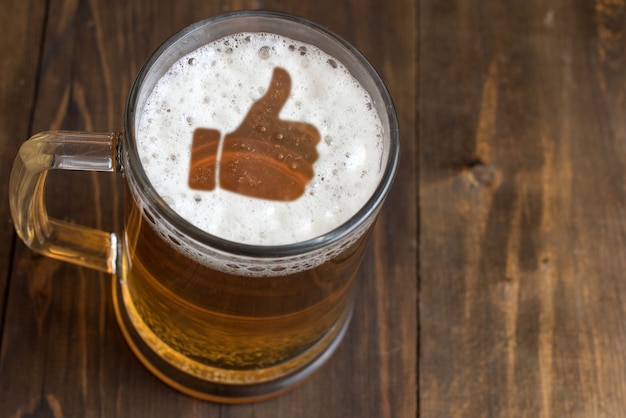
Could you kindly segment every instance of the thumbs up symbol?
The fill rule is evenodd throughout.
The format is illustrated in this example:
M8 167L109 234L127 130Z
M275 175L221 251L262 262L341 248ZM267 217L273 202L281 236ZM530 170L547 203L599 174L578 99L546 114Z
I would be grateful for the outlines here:
M276 68L273 73L269 88L264 96L254 103L239 127L225 136L221 154L221 161L217 161L221 134L217 130L205 128L196 129L193 136L189 184L191 188L201 190L213 190L216 186L216 177L219 177L219 187L243 195L264 199L283 201L295 200L303 194L307 183L314 177L313 164L318 158L316 146L320 139L320 134L314 126L305 122L288 121L279 119L279 113L287 100L291 89L291 80L289 74L283 68Z

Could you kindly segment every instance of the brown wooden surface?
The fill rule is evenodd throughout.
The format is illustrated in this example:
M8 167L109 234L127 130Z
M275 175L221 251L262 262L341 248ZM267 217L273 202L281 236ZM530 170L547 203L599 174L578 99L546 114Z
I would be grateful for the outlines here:
M623 0L574 1L448 1L424 0L419 2L419 66L418 103L420 239L419 244L419 380L421 417L622 417L626 415L626 198L624 183L626 171L626 12Z
M0 417L411 417L417 415L417 171L416 167L417 41L417 2L406 0L388 4L377 1L204 1L182 0L167 2L115 0L6 0L2 5L0 47L0 168L0 260ZM111 277L35 255L15 238L6 199L10 169L18 147L29 135L47 129L111 131L121 129L126 96L135 75L150 53L166 38L191 23L222 12L243 8L263 8L295 13L326 26L357 46L383 75L396 102L402 133L403 152L399 177L375 231L374 239L359 277L358 304L350 330L334 357L304 385L277 399L250 405L226 406L195 400L170 389L151 375L130 352L117 327L111 305ZM54 217L106 229L119 228L121 181L116 175L56 172L49 175L48 210Z
M46 2L14 0L3 2L0 44L0 176L6 180L18 145L30 134L48 128L111 130L120 128L126 93L140 65L161 41L187 24L226 10L258 7L296 13L323 24L355 44L381 72L395 100L402 132L402 166L359 278L359 304L347 337L334 357L309 382L279 398L254 405L224 406L193 400L164 386L144 369L126 347L113 318L109 290L111 277L37 256L14 239L6 202L0 197L0 305L2 316L0 367L0 417L473 417L626 417L626 287L626 207L626 7L623 0L498 1L494 0L302 1L153 1L51 0ZM50 179L50 213L68 220L112 229L118 222L120 182L114 175L64 174ZM6 196L6 181L0 183L0 193Z

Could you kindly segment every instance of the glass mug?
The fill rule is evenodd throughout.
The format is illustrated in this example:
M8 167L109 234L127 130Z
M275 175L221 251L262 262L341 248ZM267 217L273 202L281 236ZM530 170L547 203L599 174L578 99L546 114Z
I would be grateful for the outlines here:
M113 304L120 328L132 351L153 374L181 392L210 401L233 403L257 401L282 393L307 377L329 358L346 332L354 306L353 282L373 225L391 185L397 166L399 143L397 122L391 99L381 79L363 56L352 46L324 28L303 19L275 12L245 11L213 17L193 25L176 34L153 53L139 73L131 89L126 108L123 132L95 133L52 131L36 134L21 146L10 179L10 207L18 235L30 248L44 255L113 274ZM338 60L371 96L371 104L381 120L380 155L376 164L381 174L368 197L344 222L321 234L291 243L265 244L242 242L208 233L183 218L155 188L144 169L138 143L138 124L156 84L173 64L201 46L239 32L270 33L316 47L334 58L327 61L335 69ZM47 217L44 198L46 173L52 169L117 172L124 177L126 193L123 231L106 232ZM263 216L252 223L265 223Z

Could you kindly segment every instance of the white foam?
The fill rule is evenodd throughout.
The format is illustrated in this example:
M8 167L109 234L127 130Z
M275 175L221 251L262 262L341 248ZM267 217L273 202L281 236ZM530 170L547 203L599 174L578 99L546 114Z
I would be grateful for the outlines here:
M225 38L204 46L179 60L159 81L147 101L137 128L138 150L146 172L156 190L175 211L199 228L226 239L247 244L277 245L303 241L323 234L341 225L360 209L371 196L381 177L382 163L382 125L369 95L339 62L313 46L300 43L278 35L258 33L242 33ZM200 191L189 188L187 182L193 133L197 127L217 129L224 135L235 130L243 120L253 102L260 98L267 88L275 66L288 70L292 80L291 94L280 114L281 119L308 122L318 129L321 139L317 146L318 158L314 165L315 176L308 185L302 198L289 202L274 201L251 198L224 190Z

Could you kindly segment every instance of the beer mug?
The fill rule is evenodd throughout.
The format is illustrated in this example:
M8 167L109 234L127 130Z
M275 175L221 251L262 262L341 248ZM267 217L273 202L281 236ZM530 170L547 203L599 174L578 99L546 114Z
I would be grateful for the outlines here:
M390 96L376 71L356 49L326 29L300 18L274 12L242 11L209 18L180 31L155 51L140 71L130 91L122 131L110 133L54 131L38 133L21 145L10 179L10 207L18 235L34 252L112 274L114 312L128 345L144 365L162 381L189 395L216 402L252 402L280 394L308 376L329 358L347 330L354 304L354 279L373 225L392 183L397 166L399 143L396 117ZM44 200L46 173L53 169L116 172L125 179L124 222L122 231L106 232L48 217Z

